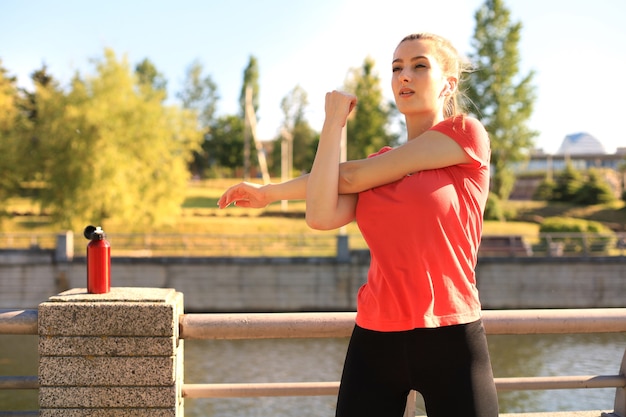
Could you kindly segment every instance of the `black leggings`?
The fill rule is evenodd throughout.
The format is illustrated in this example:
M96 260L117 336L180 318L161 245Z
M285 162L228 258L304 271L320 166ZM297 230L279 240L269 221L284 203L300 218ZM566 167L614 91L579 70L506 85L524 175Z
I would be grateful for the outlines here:
M402 416L406 406L406 398L411 389L420 392L424 398L427 415L431 417L493 417L498 416L498 402L484 329L481 320L468 324L399 332L380 332L368 330L356 326L351 337L345 362L337 404L336 417L383 417Z

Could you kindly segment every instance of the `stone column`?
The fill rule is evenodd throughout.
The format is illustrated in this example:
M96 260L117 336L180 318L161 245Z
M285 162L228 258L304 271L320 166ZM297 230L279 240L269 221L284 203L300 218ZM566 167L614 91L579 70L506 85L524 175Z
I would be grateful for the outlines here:
M112 288L108 294L88 294L85 289L75 289L64 292L39 305L38 315L39 349L39 395L40 417L121 416L184 417L184 405L182 395L183 373L183 340L179 338L179 317L183 312L183 294L171 289L141 288Z

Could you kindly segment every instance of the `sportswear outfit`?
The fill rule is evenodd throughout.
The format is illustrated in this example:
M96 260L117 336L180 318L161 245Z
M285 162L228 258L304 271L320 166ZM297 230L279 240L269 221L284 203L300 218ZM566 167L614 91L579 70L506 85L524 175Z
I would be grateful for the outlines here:
M485 335L481 320L481 307L476 286L475 268L482 229L483 214L489 190L489 167L490 151L488 135L480 122L470 117L459 116L445 120L431 128L455 140L471 158L471 162L438 169L415 172L395 182L361 192L356 207L356 221L370 249L371 259L367 282L358 291L356 324L347 353L338 400L337 413L339 417L402 416L406 403L406 396L412 388L424 396L428 417L493 417L498 415L497 398ZM392 149L384 146L374 157Z

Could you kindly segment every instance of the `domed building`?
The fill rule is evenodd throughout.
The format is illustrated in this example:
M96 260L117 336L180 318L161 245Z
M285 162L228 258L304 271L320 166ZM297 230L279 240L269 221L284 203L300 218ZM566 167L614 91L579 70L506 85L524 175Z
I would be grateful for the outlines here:
M601 155L607 153L601 142L593 136L585 132L578 133L567 135L555 155Z
M616 197L620 198L624 190L622 168L626 160L626 148L618 148L614 154L608 154L602 143L595 137L585 132L581 132L567 135L563 140L557 152L553 155L538 151L531 153L529 160L515 168L517 176L514 188L509 198L513 200L526 200L531 199L537 187L547 176L551 178L554 173L564 170L568 164L576 170L584 171L593 168L602 170L603 174L614 190Z

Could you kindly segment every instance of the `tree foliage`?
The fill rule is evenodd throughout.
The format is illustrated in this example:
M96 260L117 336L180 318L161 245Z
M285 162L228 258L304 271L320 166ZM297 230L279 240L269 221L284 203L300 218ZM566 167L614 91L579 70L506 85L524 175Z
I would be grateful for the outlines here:
M210 75L203 75L204 69L202 64L196 60L188 67L182 90L176 95L181 101L183 109L190 109L195 111L197 115L200 128L205 129L209 127L214 120L219 99L218 88Z
M544 180L539 186L535 194L534 198L538 200L572 203L583 205L603 204L615 201L617 197L606 179L599 170L591 168L584 172L576 170L571 163L567 163L565 168L555 176L555 180Z
M357 96L358 102L348 122L347 129L347 156L349 160L363 158L377 151L385 145L394 146L399 138L389 132L389 123L393 110L392 106L384 101L379 76L374 70L375 61L369 57L364 60L362 67L352 70L346 82L346 90Z
M586 180L582 186L578 191L575 202L586 205L602 204L611 202L617 199L608 183L597 169L589 169L587 172L587 176Z
M158 71L155 65L147 58L146 58L135 66L135 75L136 73L139 87L145 89L144 94L160 94L164 101L167 97L167 81L164 75Z
M492 191L505 201L510 194L515 180L512 168L512 163L524 160L533 145L533 138L538 134L527 127L527 123L532 114L535 97L533 82L534 72L530 71L526 74L520 74L520 63L519 44L522 26L521 22L512 22L509 11L505 6L503 0L486 0L475 14L476 24L472 41L474 51L470 56L477 68L470 74L467 96L476 108L476 116L481 119L490 134L491 144L491 162L494 168L492 180Z
M306 92L300 85L296 85L281 101L281 108L284 116L282 128L283 132L279 137L274 140L273 152L271 156L271 170L275 173L279 173L281 168L281 162L283 157L282 152L283 146L289 146L288 152L287 156L291 164L290 171L302 172L306 172L310 171L315 155L319 135L310 125L305 117L306 108L308 105L308 97ZM291 177L295 174L289 171L288 176Z
M243 167L243 155L244 121L239 115L226 115L218 118L214 121L205 137L203 148L205 150L208 163L208 170L207 175L215 177L232 176L237 168Z
M191 151L196 149L200 138L194 113L161 105L162 96L142 87L125 60L118 60L112 50L105 50L103 59L96 62L96 73L92 76L74 78L70 91L66 94L53 83L46 85L35 81L36 113L32 133L37 142L36 157L41 167L39 175L46 185L41 196L42 203L50 212L57 223L65 227L75 228L88 223L103 224L106 219L127 224L129 228L158 224L177 213L184 197L183 192L188 177L187 164Z
M576 196L584 182L584 178L581 172L574 168L571 163L567 163L565 169L555 175L555 183L551 201L568 202L572 202L576 200Z
M207 137L214 122L219 98L218 87L210 75L204 75L204 69L202 64L196 60L188 67L185 78L182 90L176 94L181 101L183 109L187 109L195 112L198 121L198 125L204 136L200 148L193 153L193 158L190 164L190 171L197 176L202 176L209 167L210 163L209 157L210 147Z
M16 78L9 75L7 70L3 66L0 60L0 215L5 214L4 209L6 200L17 193L21 182L25 174L20 156L23 152L24 143L23 138L20 133L26 126L27 120L19 109L19 97Z
M252 105L256 116L258 112L259 106L259 95L260 91L259 82L259 68L258 61L255 56L250 56L248 64L244 70L242 86L239 99L240 105L241 116L245 116L246 94L246 90L249 85L252 90Z

